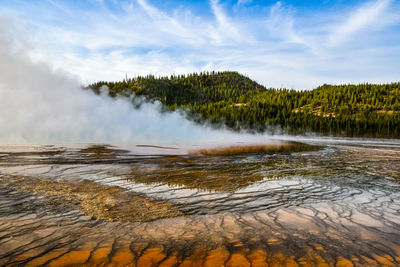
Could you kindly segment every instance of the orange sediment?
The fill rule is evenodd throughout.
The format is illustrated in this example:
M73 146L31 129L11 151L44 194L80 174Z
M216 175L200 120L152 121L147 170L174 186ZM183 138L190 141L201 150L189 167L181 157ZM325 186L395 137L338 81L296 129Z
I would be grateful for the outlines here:
M227 267L250 267L250 263L244 255L237 253L233 254L232 254L230 258L226 264Z
M145 250L142 256L140 257L139 258L137 264L139 266L157 266L162 260L166 258L166 255L161 248L150 248L146 250Z
M82 265L89 259L91 250L81 250L79 251L70 251L58 258L51 261L48 265L48 266L52 267L61 266Z
M52 260L57 258L66 253L67 253L68 249L66 248L62 248L58 249L55 249L48 253L40 257L34 259L28 262L25 266L29 267L40 266L41 266Z
M336 264L336 267L352 267L354 266L352 262L351 261L347 259L342 257L338 257Z
M227 261L229 257L229 253L227 249L223 247L222 248L218 248L209 252L205 260L204 265L206 267L220 266L224 266L225 262Z
M266 262L267 257L267 253L265 251L261 250L256 250L247 256L251 263L251 266L256 267L264 267L268 266Z
M159 267L169 267L176 266L178 262L177 253L174 253L174 254L170 256L164 260L159 264Z

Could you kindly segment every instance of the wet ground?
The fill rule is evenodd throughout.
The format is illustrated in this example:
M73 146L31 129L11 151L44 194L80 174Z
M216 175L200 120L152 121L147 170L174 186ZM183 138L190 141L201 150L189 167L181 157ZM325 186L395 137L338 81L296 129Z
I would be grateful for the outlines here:
M105 266L321 266L400 266L400 143L395 141L306 141L319 147L273 148L265 146L252 146L242 150L235 147L213 150L192 150L187 154L177 147L163 147L141 144L135 149L127 150L101 145L83 147L39 146L0 146L0 265L19 266L69 266L74 265Z

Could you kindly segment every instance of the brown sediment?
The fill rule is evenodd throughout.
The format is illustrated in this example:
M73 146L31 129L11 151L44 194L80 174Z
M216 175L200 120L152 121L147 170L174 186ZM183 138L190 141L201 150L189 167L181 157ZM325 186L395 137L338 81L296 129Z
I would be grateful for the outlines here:
M261 153L271 153L296 152L313 151L321 149L321 146L309 145L301 143L293 142L285 142L287 143L271 144L263 144L245 145L241 145L224 147L205 149L194 150L190 152L191 154L214 155L234 155L238 154Z
M97 220L128 222L145 221L149 221L157 219L174 217L182 215L172 204L158 200L149 198L130 192L126 192L122 188L109 186L103 186L91 181L38 178L27 177L11 175L4 175L0 181L0 185L16 189L18 191L35 195L46 196L47 208L55 210L60 212L69 210L78 209L91 218Z
M110 145L91 145L90 147L84 148L80 150L80 153L90 158L99 159L114 159L121 155L122 155L129 152L128 150L117 149Z

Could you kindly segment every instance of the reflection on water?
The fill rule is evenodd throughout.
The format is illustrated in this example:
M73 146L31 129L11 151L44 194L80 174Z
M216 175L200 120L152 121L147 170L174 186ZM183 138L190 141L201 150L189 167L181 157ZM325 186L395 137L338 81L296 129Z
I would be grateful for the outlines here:
M75 264L98 265L177 266L222 266L311 266L318 265L357 266L374 265L395 266L400 264L400 145L393 143L371 143L332 142L319 151L255 153L223 155L203 155L197 154L156 156L134 155L128 151L98 144L87 148L66 148L46 146L30 147L4 147L0 149L0 265L50 265L55 266ZM164 149L153 145L152 149ZM174 150L166 148L170 155Z

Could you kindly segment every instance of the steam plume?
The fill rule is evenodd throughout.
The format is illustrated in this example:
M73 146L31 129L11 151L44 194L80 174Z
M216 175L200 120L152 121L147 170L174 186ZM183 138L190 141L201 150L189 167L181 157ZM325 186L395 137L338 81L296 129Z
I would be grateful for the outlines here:
M2 30L0 36L0 143L49 143L53 144L66 143L98 142L119 145L132 145L142 143L148 143L161 145L174 144L185 145L189 144L224 143L247 140L264 140L266 136L240 135L225 130L219 131L197 125L184 119L179 113L160 113L160 104L145 103L138 109L134 109L128 99L112 99L103 95L98 96L89 91L82 90L80 81L66 73L59 71L55 71L48 65L44 63L34 63L23 49L15 49L15 44L9 40L8 35Z

